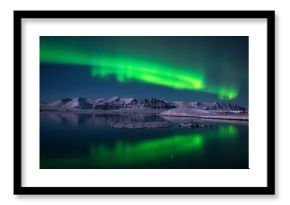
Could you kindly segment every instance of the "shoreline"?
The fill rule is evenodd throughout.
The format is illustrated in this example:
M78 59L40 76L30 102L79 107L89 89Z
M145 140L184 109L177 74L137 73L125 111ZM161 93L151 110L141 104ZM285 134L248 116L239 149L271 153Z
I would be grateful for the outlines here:
M165 117L188 118L210 119L215 120L239 121L242 121L247 122L248 120L248 115L246 114L213 114L215 113L204 115L205 114L201 114L178 113L164 113L165 110L141 110L143 111L137 110L105 110L95 111L87 110L89 111L83 110L71 110L67 111L63 110L40 110L40 113L47 114L45 113L51 114L49 113L64 114L88 114L101 115L106 114L111 115L109 114L126 115L134 114L137 115L145 115L152 114Z
M210 119L214 119L219 120L217 119L224 120L228 120L245 121L249 121L248 118L248 114L247 116L243 116L227 115L194 115L178 114L161 114L161 113L157 115L169 117L184 117L188 118L192 117L193 118Z

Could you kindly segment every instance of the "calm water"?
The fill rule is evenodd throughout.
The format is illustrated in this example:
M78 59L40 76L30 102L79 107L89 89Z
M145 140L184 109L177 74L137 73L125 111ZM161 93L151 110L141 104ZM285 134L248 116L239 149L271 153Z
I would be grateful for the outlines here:
M182 122L199 121L196 119L186 118L162 117L154 115L108 115L86 114L60 113L41 113L40 122L40 168L47 169L51 169L58 168L62 169L85 168L126 169L130 168L153 169L236 169L244 169L248 168L248 123L234 123L215 121L202 121L212 125L210 128L199 128L191 129L178 127L178 124ZM172 123L172 127L168 128L160 128L150 129L146 128L136 129L123 129L111 128L112 124L120 122L154 122L156 121L166 121Z

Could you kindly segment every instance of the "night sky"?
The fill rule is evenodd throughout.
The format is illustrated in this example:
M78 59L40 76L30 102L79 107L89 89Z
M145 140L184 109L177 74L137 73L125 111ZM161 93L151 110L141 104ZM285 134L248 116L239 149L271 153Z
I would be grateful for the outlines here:
M51 101L66 97L84 97L97 98L117 96L123 97L146 98L156 97L172 101L176 100L209 102L218 101L230 101L248 107L248 36L205 36L201 37L193 36L151 36L134 36L78 37L50 37L42 36L40 40L40 96L42 101Z

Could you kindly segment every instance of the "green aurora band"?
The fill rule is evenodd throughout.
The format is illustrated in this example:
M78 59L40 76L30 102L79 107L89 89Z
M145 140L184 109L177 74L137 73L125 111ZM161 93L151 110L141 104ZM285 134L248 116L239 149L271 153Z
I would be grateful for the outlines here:
M122 56L114 57L116 56L104 56L90 53L74 48L65 48L52 45L41 44L40 49L40 63L68 64L84 66L88 66L91 70L91 76L93 77L106 78L114 75L116 79L119 82L140 81L141 82L163 86L175 89L186 90L191 90L210 93L218 95L220 100L232 100L238 96L238 89L233 87L225 86L217 86L209 85L206 81L204 72L190 69L180 68L138 59Z

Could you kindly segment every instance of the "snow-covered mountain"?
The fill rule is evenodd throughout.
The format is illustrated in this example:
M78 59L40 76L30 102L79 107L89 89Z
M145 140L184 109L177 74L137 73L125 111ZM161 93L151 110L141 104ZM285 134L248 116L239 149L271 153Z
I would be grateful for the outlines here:
M75 98L65 104L64 107L68 109L81 109L88 110L92 108L92 100L90 99L78 97L79 98Z
M176 101L172 103L174 103L176 107L181 108L191 108L199 110L204 110L220 112L234 111L235 112L246 112L247 110L246 108L236 104L232 103L216 102L208 103L204 103L197 101L189 102L177 101Z
M68 103L69 102L73 100L70 98L63 98L61 99L47 104L47 106L52 107L61 107Z
M122 98L117 96L109 98L101 98L95 99L78 97L73 99L71 98L65 98L49 103L41 103L40 110L64 110L68 111L73 110L110 110L133 109L152 109L167 110L175 108L183 108L203 111L226 112L233 112L242 113L247 112L247 109L243 107L236 104L230 103L212 102L214 103L204 103L196 101L190 102L177 101L171 102L162 99L152 98L139 99L129 98Z
M80 109L84 110L88 110L92 108L92 103L91 99L90 99L78 97L73 99L71 98L63 98L59 100L49 103L43 104L45 103L41 103L41 109L43 110L47 109L52 110L67 110L65 109L71 110Z
M129 98L111 97L113 98L103 99L97 99L92 108L95 109L109 110L116 109L167 109L174 108L177 107L173 104L164 100L154 98L146 99L142 99L138 100L133 98Z
M69 98L64 98L41 106L42 111L46 109L53 110L84 110L106 110L129 109L169 109L177 107L174 104L167 101L155 98L146 99L142 99L138 100L133 98L122 98L118 97L104 98L95 99L83 98L78 97L73 99Z
M113 98L108 98L96 99L95 103L93 104L92 109L96 109L109 110L125 108L131 108L137 101L137 100L132 98L128 98L112 97Z
M181 117L192 117L203 118L216 119L235 120L248 120L248 113L238 112L234 111L216 110L208 110L198 109L186 107L180 107L176 108L164 111L159 114L162 116Z

